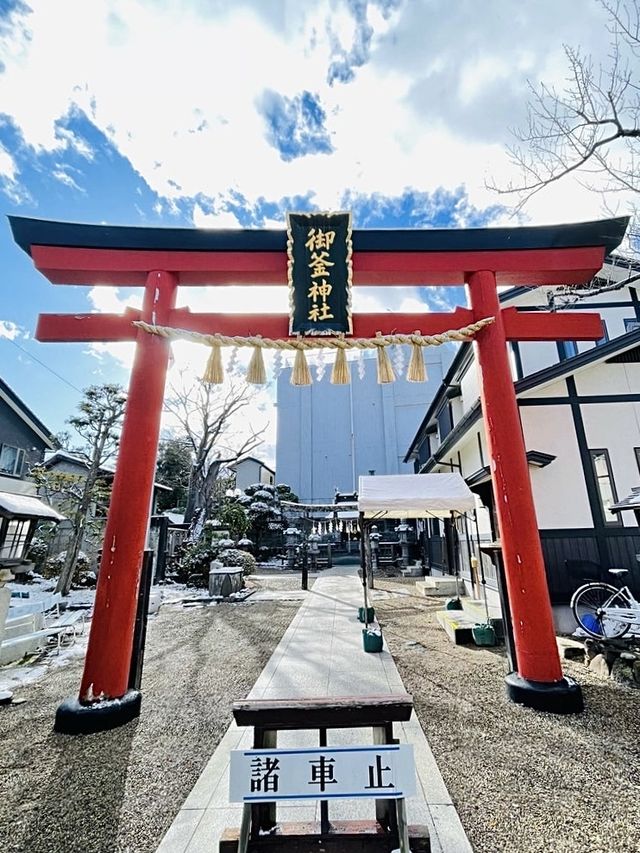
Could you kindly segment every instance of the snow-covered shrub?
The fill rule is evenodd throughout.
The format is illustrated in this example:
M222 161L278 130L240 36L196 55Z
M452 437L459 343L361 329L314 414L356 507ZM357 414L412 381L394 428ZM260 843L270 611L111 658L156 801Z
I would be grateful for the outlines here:
M92 588L96 586L97 578L95 571L79 571L77 578L72 584L72 588Z
M241 567L244 574L250 574L256 570L256 560L250 553L233 548L223 550L219 553L218 558L224 567Z
M206 586L208 582L209 563L217 558L219 549L216 542L208 543L200 539L200 541L183 545L177 563L175 575L175 579L181 582L195 583L197 585Z
M38 537L34 537L29 547L26 557L27 560L34 563L36 571L41 572L48 554L48 544L46 540Z
M42 575L47 578L58 577L64 565L67 552L64 550L57 554L47 559L42 568ZM79 573L89 571L90 567L90 562L89 558L83 551L79 551L76 562L76 574Z
M248 487L245 491L250 494L254 494L259 491L263 491L268 494L271 499L275 494L276 490L275 486L270 484L260 483L255 483Z

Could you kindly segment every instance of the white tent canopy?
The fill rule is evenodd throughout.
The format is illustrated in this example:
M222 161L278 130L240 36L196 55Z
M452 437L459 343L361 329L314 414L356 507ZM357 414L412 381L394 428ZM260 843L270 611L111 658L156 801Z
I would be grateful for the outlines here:
M358 510L363 513L365 518L410 518L449 517L452 511L461 513L472 510L476 507L475 497L459 473L438 473L434 474L401 475L359 476L359 489Z

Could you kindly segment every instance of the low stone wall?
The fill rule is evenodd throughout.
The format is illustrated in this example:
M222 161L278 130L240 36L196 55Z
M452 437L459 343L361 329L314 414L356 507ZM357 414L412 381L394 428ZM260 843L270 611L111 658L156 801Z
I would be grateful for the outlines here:
M564 639L558 640L562 656L566 659L582 661L591 671L605 678L611 678L618 683L635 688L640 688L640 637L637 644L620 641L601 641L594 638L587 638L577 641Z
M232 594L241 591L244 585L243 570L241 567L224 567L219 561L211 561L208 580L209 595L213 597L228 597Z

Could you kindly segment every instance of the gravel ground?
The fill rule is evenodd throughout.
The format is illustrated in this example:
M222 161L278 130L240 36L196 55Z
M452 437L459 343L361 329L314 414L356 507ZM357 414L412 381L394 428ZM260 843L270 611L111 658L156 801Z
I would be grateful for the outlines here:
M406 688L413 696L417 713L468 836L476 853L632 853L640 849L640 693L596 676L579 663L566 662L565 671L582 683L587 709L582 715L558 716L533 711L507 702L502 681L507 669L503 651L454 646L435 620L434 612L442 607L442 600L403 595L375 602L376 612ZM384 580L375 581L379 589L403 588Z
M78 691L82 662L75 662L16 694L27 700L24 704L0 708L0 850L4 853L139 853L153 852L231 721L231 702L246 696L294 615L299 603L267 602L250 605L228 605L199 609L164 608L149 624L143 681L142 717L120 729L78 738L53 733L52 725L59 700Z

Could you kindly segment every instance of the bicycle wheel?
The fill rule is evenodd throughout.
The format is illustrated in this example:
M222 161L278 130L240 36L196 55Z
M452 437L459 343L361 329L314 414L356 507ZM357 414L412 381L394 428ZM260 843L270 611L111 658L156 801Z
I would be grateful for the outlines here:
M609 584L603 583L591 583L579 588L574 594L571 601L571 609L578 624L589 636L599 639L612 639L619 638L628 632L630 625L626 620L616 618L609 609L628 605L625 598L617 588ZM609 612L604 613L605 606Z

